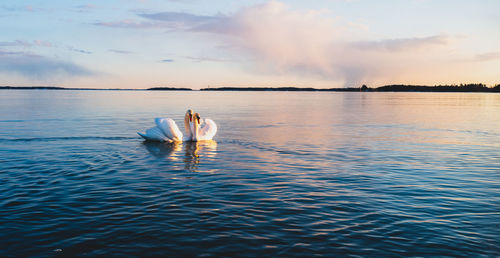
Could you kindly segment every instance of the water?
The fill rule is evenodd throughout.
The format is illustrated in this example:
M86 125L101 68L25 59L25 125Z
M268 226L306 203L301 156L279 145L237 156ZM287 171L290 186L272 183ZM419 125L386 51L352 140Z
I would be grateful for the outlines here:
M443 93L184 92L108 91L12 91L0 91L0 257L50 256L265 256L435 256L500 256L500 94ZM146 143L135 133L153 126L153 117L171 117L180 124L188 107L212 119L220 126L214 142L174 144Z

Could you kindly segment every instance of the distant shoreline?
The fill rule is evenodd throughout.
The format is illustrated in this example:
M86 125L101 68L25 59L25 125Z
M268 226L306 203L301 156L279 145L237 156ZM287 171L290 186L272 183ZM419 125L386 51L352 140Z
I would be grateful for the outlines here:
M152 88L149 88L145 90L160 91L192 91L192 89L190 88L184 88L168 87L156 87Z
M0 90L83 90L92 91L94 90L99 91L106 90L127 91L138 91L147 90L145 89L129 89L111 88L107 88L103 89L99 88L67 88L63 87L47 86L0 86Z
M487 92L500 92L500 83L493 87L488 87L483 84L471 84L449 85L428 86L420 85L401 85L388 85L375 88L371 88L364 85L358 88L330 88L326 89L291 87L229 87L207 88L203 88L198 91L282 91L305 92ZM0 86L0 90L105 90L128 91L196 91L190 88L168 87L157 87L145 89L122 89L112 88L108 89L88 88L68 88L52 86Z
M287 87L231 87L209 88L200 89L200 91L299 91L328 92L500 92L500 84L490 88L483 84L462 84L460 85L445 85L433 86L411 85L388 85L375 88L370 88L365 85L358 88L331 88L325 89L309 88Z

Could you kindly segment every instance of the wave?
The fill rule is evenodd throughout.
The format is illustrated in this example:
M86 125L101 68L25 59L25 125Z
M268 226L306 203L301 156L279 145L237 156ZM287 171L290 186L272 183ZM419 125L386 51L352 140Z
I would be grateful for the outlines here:
M280 154L290 155L305 156L323 156L314 151L305 149L297 149L297 145L292 149L288 149L281 146L276 146L272 144L264 144L256 142L237 139L233 139L229 140L221 140L217 142L221 144L227 143L239 145L245 148L250 148L255 149L266 152L274 152ZM329 154L332 155L334 154Z
M75 140L124 140L137 139L137 137L120 137L116 136L116 137L94 136L78 136L76 137L45 137L23 138L0 138L0 142L22 142L53 141Z

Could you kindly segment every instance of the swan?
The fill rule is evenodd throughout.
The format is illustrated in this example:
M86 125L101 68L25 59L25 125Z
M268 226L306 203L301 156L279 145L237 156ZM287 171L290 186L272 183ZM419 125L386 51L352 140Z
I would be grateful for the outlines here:
M212 140L217 131L217 126L214 121L208 118L202 119L198 112L197 114L190 109L188 109L184 117L184 124L186 135L181 132L173 119L169 118L156 118L154 119L156 126L146 130L145 134L138 132L139 135L148 141L174 142L191 141L195 141Z

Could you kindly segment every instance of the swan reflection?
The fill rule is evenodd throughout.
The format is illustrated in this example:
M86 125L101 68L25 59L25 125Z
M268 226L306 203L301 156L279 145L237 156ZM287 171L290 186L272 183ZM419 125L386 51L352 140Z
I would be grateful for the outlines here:
M161 157L166 157L172 160L176 160L178 158L174 154L179 151L182 150L182 143L176 142L160 142L144 141L143 144L145 146L149 153L156 157L163 158Z
M194 141L185 143L185 155L184 160L185 164L184 168L190 171L196 171L197 167L200 162L200 156L205 157L209 157L211 158L215 156L216 152L217 143L212 140L207 141Z
M198 165L203 158L211 158L215 157L216 153L217 143L213 140L209 140L207 141L194 141L184 142L184 144L180 142L157 142L147 141L143 142L144 146L145 146L149 153L156 157L162 158L166 158L174 161L182 158L184 162L184 168L195 173ZM184 149L184 158L181 157L183 147Z

